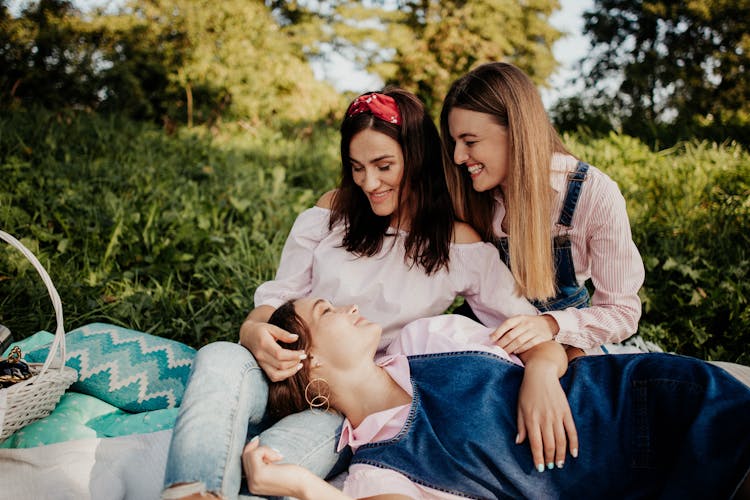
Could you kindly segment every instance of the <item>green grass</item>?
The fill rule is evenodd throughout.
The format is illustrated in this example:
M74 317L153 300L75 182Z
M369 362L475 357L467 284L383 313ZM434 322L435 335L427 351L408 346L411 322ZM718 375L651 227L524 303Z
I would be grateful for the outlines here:
M6 188L0 194L0 227L21 239L42 260L63 299L67 330L91 321L106 321L180 340L195 346L217 339L235 340L239 324L251 307L256 285L272 277L285 237L297 213L315 202L320 193L335 186L338 169L335 130L283 135L270 129L246 130L236 125L226 126L217 137L204 129L185 130L168 137L160 129L111 117L82 115L58 116L38 111L7 116L0 125L0 169ZM2 252L0 259L0 321L19 336L55 326L48 298L39 277L19 252Z
M225 123L214 129L181 129L171 137L156 127L119 118L77 113L58 114L38 110L6 112L0 120L0 228L22 239L46 266L62 298L68 330L93 321L105 321L182 341L196 347L217 339L236 341L239 325L251 307L255 287L273 276L282 247L295 216L336 184L339 166L337 125L324 123L295 126L251 126L241 123ZM644 311L640 333L667 349L704 358L750 363L749 279L750 158L739 146L689 143L656 154L632 138L613 135L607 138L565 137L573 152L608 173L618 182L628 203L635 240L646 262L647 276L642 293ZM43 284L23 255L9 248L0 254L0 320L20 338L41 329L54 330L54 316Z

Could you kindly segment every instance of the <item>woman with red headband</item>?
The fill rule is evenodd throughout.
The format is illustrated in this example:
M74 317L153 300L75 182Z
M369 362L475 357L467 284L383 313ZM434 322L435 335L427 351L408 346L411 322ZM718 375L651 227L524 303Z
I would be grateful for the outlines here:
M364 94L352 102L341 125L341 181L338 189L325 194L315 206L299 214L285 244L275 279L259 286L254 297L255 306L240 329L240 345L221 341L202 348L195 359L170 447L163 498L200 498L201 494L231 498L247 486L241 476L241 453L247 439L259 435L261 442L282 452L288 461L302 465L323 477L330 473L340 458L336 452L336 437L342 418L336 414L305 411L274 422L272 407L266 412L268 381L281 381L295 374L303 365L306 353L278 345L295 341L297 337L267 322L274 310L290 299L315 295L337 303L357 303L365 315L385 327L378 351L383 352L404 325L416 319L443 313L461 295L485 324L499 326L510 316L537 314L536 310L527 300L516 295L514 282L508 268L496 258L495 246L484 242L469 225L456 221L443 170L440 136L422 102L412 94L396 88ZM550 409L561 423L566 405L563 393L553 400L535 394L528 400L530 407ZM531 441L532 446L542 449L541 438ZM526 426L518 428L524 440Z

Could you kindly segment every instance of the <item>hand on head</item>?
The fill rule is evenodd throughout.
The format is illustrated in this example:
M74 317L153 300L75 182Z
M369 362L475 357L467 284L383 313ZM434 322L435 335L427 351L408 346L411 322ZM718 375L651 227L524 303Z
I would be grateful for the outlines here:
M283 380L297 373L302 367L302 362L306 357L305 351L282 347L281 343L293 344L298 341L298 336L269 323L264 323L248 320L241 327L241 337L247 339L247 346L260 366L272 382Z

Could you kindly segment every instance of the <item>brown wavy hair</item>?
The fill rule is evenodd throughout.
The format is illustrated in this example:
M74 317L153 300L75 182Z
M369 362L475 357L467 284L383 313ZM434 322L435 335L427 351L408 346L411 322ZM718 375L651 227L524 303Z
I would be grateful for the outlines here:
M305 398L305 389L310 382L309 367L309 358L302 361L303 367L290 377L282 381L269 383L268 406L268 413L273 419L278 420L288 415L300 412L310 407ZM268 322L285 330L290 333L298 335L297 341L290 343L280 343L285 349L300 350L307 352L310 346L310 331L304 320L296 313L294 300L286 302L274 311ZM313 393L311 397L317 396Z

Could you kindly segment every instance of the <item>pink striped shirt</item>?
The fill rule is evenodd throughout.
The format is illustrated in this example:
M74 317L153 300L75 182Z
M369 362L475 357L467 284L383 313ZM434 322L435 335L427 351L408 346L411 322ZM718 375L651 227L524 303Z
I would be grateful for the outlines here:
M491 352L520 365L521 361L514 355L508 355L504 350L490 342L489 337L493 330L463 316L457 315L443 315L410 322L389 346L384 356L377 361L407 393L413 396L407 355L473 350ZM357 499L384 494L399 494L414 498L437 499L455 499L459 497L414 483L405 476L393 470L362 464L352 464L343 487L343 492ZM360 445L392 438L401 430L406 422L410 409L410 403L367 416L355 429L348 420L344 421L339 446L339 451L349 444L355 452Z
M555 318L560 328L556 338L558 342L586 349L596 348L602 344L622 341L636 332L641 313L641 301L637 293L644 281L645 273L641 256L633 241L624 199L616 183L604 173L592 166L588 172L574 215L569 234L577 280L581 284L590 279L595 289L591 307L580 309L573 308L547 313ZM570 155L555 154L553 158L551 184L557 194L552 219L553 235L562 234L562 229L558 228L557 223L567 189L567 174L576 170L578 160ZM494 227L497 236L507 236L500 226L506 212L503 199L498 191Z

